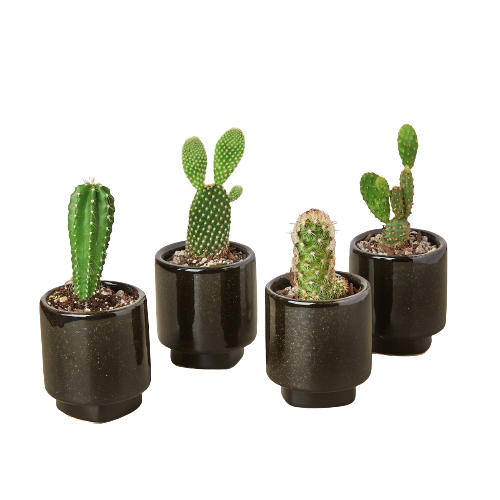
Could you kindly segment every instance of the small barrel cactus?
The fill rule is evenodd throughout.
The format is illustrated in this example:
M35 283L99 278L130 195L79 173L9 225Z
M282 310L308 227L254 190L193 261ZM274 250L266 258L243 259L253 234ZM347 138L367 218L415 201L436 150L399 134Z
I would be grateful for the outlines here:
M345 297L348 293L348 283L346 279L335 274L335 231L333 223L325 212L316 209L312 209L299 216L292 233L292 240L294 244L294 254L290 276L296 297L305 300L330 300Z
M228 195L223 184L233 172L243 155L245 144L244 136L241 130L234 128L227 131L219 140L216 146L214 157L214 184L204 185L207 163L207 157L205 149L201 141L196 137L191 137L185 141L182 154L184 172L197 191L190 208L186 248L188 255L193 258L210 258L224 256L228 252L231 215L230 203L238 199L241 195L243 190L242 186L234 186Z
M68 226L71 248L74 292L80 301L92 297L100 286L100 280L114 220L114 199L108 188L91 180L84 184L77 186L70 198L68 220Z
M411 170L414 164L418 146L417 134L411 125L406 124L401 127L398 136L398 148L404 167L400 177L400 186L395 186L391 191L385 178L381 177L374 173L367 173L362 176L360 184L361 193L371 212L385 225L380 242L389 247L398 248L407 240L410 233L410 225L408 221L412 209L414 192L413 178ZM390 219L389 199L395 217Z

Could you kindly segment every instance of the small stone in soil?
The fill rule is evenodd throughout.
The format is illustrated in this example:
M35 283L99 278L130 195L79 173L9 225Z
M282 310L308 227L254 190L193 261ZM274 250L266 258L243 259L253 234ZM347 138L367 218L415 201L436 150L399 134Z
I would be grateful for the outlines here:
M83 301L79 301L77 296L73 292L73 287L68 285L57 288L47 299L47 303L52 307L56 309L77 312L85 312L110 310L130 304L136 301L138 297L129 294L122 290L115 292L111 289L107 287L101 286L93 296Z

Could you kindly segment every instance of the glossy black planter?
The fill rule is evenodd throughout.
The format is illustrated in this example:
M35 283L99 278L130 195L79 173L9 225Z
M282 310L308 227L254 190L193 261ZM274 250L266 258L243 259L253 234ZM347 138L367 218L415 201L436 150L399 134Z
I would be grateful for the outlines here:
M143 392L148 388L151 378L151 368L147 308L146 295L139 289L123 283L105 281L101 282L115 291L122 290L140 297L135 303L109 311L81 313L57 310L48 305L46 299L55 289L46 293L40 300L40 318L44 377L46 390L56 401L57 407L66 414L79 419L102 423L117 419L130 413L140 406Z
M275 293L290 285L288 274L282 275L269 282L266 286L266 370L270 379L282 387L282 395L286 402L293 406L312 408L322 408L348 405L354 401L356 393L356 387L368 379L371 372L372 360L371 315L370 284L364 279L353 274L337 272L362 290L356 295L332 301L303 301L286 298Z
M369 281L372 286L373 314L373 352L392 355L410 355L421 354L428 350L432 341L432 336L444 328L446 321L447 295L447 243L441 236L428 231L420 230L421 234L428 237L432 243L438 245L437 249L429 253L415 256L400 256L394 257L369 254L359 249L356 244L370 234L381 233L380 229L366 232L357 236L350 243L350 272L359 274Z
M159 341L171 349L171 359L174 364L184 367L204 369L226 369L235 366L243 355L245 347L255 340L257 329L256 268L255 253L248 247L231 241L230 244L248 255L246 259L234 264L217 268L182 267L166 261L174 252L185 248L185 242L179 242L163 248L157 252L155 264L156 287L157 323Z

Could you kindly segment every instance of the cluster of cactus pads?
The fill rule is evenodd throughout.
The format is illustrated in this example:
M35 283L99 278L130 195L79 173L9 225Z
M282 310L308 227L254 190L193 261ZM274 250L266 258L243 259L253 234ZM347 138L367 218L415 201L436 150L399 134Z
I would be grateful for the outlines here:
M316 209L312 209L299 216L292 233L292 240L294 244L294 254L290 276L290 280L297 298L304 300L331 300L345 297L348 293L348 281L344 278L335 274L335 231L333 223L325 212Z
M227 131L219 140L215 148L214 161L214 184L204 185L207 163L207 157L205 149L199 138L193 137L186 140L183 147L182 156L184 172L197 191L190 208L186 248L188 255L193 258L209 258L225 256L228 250L231 215L231 209L230 204L241 196L243 189L240 185L232 188L228 195L223 185L236 168L243 155L245 144L245 140L241 130L234 128Z
M408 221L412 209L414 192L413 178L411 170L414 164L418 146L418 142L416 133L412 126L406 124L401 127L398 136L398 150L404 166L400 176L400 186L395 186L390 190L387 180L374 173L367 173L362 176L360 184L361 193L371 212L385 225L380 242L392 248L398 248L407 240L410 233L410 225ZM395 217L390 218L389 200Z
M92 297L100 286L100 280L114 220L114 199L107 187L90 180L81 185L77 186L70 198L68 220L68 227L71 246L71 256L72 260L74 292L80 301Z

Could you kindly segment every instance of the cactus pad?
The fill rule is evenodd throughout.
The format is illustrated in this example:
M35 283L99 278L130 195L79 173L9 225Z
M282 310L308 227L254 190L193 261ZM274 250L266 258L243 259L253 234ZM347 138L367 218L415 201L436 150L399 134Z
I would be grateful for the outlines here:
M415 160L418 148L418 141L417 136L415 131L411 125L406 124L402 126L398 134L398 148L401 159L405 168L411 169L414 165Z
M84 300L94 295L100 284L100 280L114 220L114 199L108 188L92 181L78 186L70 198L68 218L68 228L71 246L74 291L79 300Z
M408 218L411 214L413 202L414 193L413 178L411 171L407 172L406 170L402 170L400 177L400 186L403 192L405 208L404 218Z
M216 184L212 184L204 187L196 193L190 208L188 232L187 236L186 249L189 255L196 258L201 258L205 257L209 258L224 254L228 247L231 215L230 198L223 187Z
M182 157L184 172L192 184L197 190L203 188L205 179L207 164L207 157L205 149L199 138L195 137L191 137L185 141L183 146Z
M242 157L245 146L245 140L242 131L236 128L234 128L227 131L219 140L216 146L214 157L214 179L216 184L222 185L232 173L234 171Z
M300 216L295 224L292 236L292 240L294 244L294 254L291 272L291 283L294 288L297 297L304 300L329 300L341 298L347 295L348 281L336 275L335 270L335 232L333 224L327 214L319 210L312 209Z
M389 200L389 195L390 193L387 181L383 178L374 173L367 173L362 176L360 184L360 191L371 212L382 222L388 222L390 213Z
M410 226L409 222L405 219L396 219L394 218L386 224L381 237L380 242L390 247L398 247L402 245L408 238L410 233Z
M230 202L236 201L241 195L243 191L243 190L242 186L237 185L232 188L229 194Z
M396 186L392 189L390 197L392 210L394 214L396 219L401 219L405 218L405 207L403 199L403 191L400 187Z

